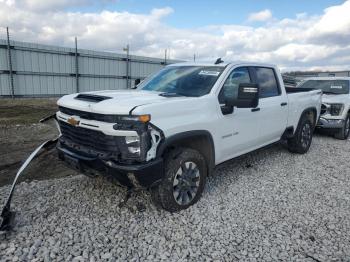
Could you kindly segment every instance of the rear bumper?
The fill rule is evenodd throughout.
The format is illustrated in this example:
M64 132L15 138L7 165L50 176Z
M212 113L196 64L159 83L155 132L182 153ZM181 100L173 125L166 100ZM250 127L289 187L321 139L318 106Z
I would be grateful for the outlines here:
M333 129L338 129L343 127L344 125L344 120L342 119L327 119L320 117L320 118L316 126L316 128Z
M149 188L158 184L163 177L164 172L163 169L163 159L159 158L143 164L127 165L122 165L109 160L103 160L96 157L91 157L80 154L62 146L58 142L57 147L59 158L65 162L69 167L82 173L90 176L99 173L105 175L111 176L117 180L122 185L130 188L135 187Z

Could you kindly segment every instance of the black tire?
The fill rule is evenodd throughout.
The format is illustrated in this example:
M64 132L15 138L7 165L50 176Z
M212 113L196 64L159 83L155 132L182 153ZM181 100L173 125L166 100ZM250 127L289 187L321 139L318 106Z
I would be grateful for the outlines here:
M288 140L288 150L293 153L303 154L306 153L309 149L311 145L314 128L314 127L310 119L305 115L303 115L299 123L296 131L293 137L289 139Z
M171 212L176 212L185 209L194 204L199 200L203 191L206 182L207 170L207 166L204 158L198 151L187 148L178 148L171 151L165 158L164 178L158 186L151 189L151 192L153 200L157 206Z
M344 126L340 129L339 129L337 133L334 134L334 137L341 140L345 140L348 139L350 132L350 115L348 115L345 120L344 122Z

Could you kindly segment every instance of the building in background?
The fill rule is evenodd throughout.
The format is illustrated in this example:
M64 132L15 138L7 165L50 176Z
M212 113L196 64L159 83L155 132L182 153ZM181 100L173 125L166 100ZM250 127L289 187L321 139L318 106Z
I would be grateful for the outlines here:
M60 96L71 93L89 91L112 89L124 89L131 88L137 79L143 79L153 73L158 71L167 64L179 62L176 60L163 59L121 54L55 46L42 45L38 44L15 41L0 40L0 97L6 97L10 96L19 97L41 97Z
M181 61L148 57L129 55L129 52L121 54L55 46L43 45L16 41L0 40L0 97L49 97L60 96L71 93L101 90L114 90L131 88L138 79L142 80L151 74L157 72L166 65ZM295 87L304 79L309 77L326 76L350 76L350 70L348 71L320 72L290 72L282 74L284 82L287 87Z

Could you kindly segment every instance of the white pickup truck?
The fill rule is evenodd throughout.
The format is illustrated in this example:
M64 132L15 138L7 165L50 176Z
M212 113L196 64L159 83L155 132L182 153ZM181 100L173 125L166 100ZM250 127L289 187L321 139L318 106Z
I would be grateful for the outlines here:
M212 172L215 166L225 161L281 140L287 140L289 151L303 154L308 151L312 140L313 131L320 115L321 103L321 90L285 89L279 69L275 65L252 63L225 63L219 60L214 63L185 63L169 65L137 86L135 90L102 91L67 95L58 100L59 111L56 115L61 133L57 146L59 157L72 167L86 174L102 173L113 176L123 185L129 188L139 187L151 189L153 200L161 207L172 212L187 208L199 199L205 185L206 179Z
M298 87L303 88L319 89L323 91L321 113L321 115L316 127L334 135L336 138L344 140L348 138L350 134L350 77L317 77L313 78L308 78L303 81Z

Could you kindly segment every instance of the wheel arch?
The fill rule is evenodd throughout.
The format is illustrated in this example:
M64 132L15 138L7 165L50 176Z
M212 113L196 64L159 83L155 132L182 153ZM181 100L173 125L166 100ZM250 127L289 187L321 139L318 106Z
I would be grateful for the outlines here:
M297 127L295 129L294 127L294 132L296 131L299 126L301 121L304 116L307 116L311 121L313 125L313 128L315 128L318 120L317 117L317 111L316 107L309 107L305 109L304 109L300 116Z
M159 146L157 150L157 157L162 157L170 151L178 147L187 147L196 150L203 155L207 163L208 175L212 175L211 174L215 166L215 151L214 142L212 136L209 131L205 130L195 130L183 132L176 134L164 139Z

